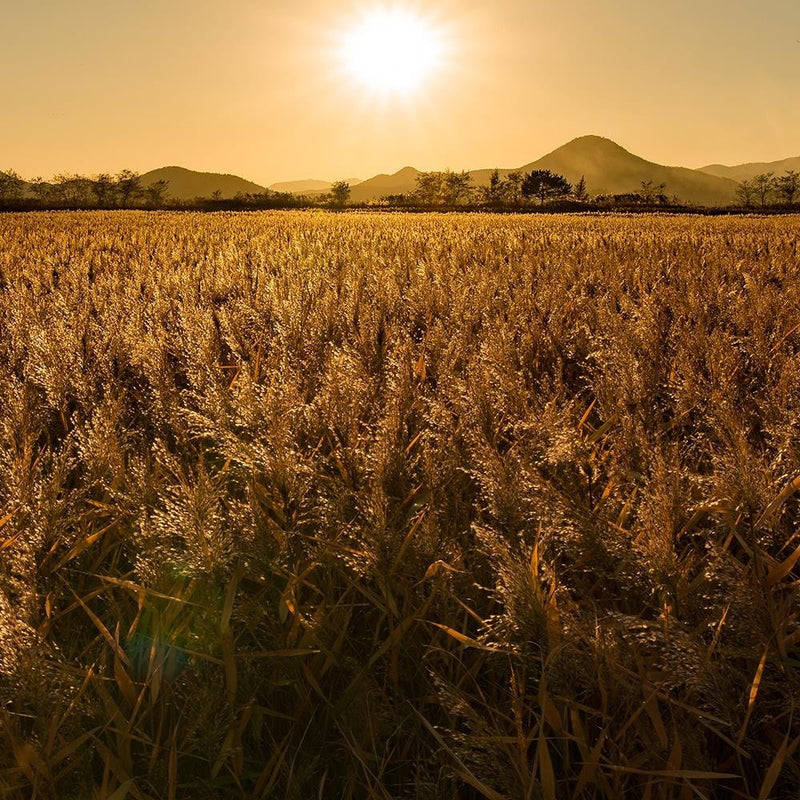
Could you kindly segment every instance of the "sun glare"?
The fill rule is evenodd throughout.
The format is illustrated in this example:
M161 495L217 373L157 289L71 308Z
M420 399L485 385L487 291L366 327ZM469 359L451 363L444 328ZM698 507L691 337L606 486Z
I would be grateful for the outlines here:
M430 22L409 11L396 9L374 11L363 18L341 38L341 57L346 71L355 82L374 92L382 94L407 94L419 88L441 64L444 48L441 34Z

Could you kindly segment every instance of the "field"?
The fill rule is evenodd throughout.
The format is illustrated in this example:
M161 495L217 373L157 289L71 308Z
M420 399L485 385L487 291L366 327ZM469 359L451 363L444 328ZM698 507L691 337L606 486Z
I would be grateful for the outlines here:
M252 798L374 800L552 800L564 798L797 798L800 787L800 341L800 218L283 214L96 213L0 215L0 797L79 800Z

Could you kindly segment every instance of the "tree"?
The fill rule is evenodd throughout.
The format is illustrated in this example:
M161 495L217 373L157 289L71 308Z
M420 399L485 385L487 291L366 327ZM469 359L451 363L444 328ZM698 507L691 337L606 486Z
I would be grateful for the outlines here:
M161 207L168 192L169 180L159 180L146 187L145 192L147 196L148 203L151 207L156 208Z
M0 201L9 201L18 199L22 196L24 187L24 181L21 176L12 169L6 171L0 171Z
M416 186L413 195L415 199L425 205L433 205L439 202L442 193L443 173L433 171L431 172L420 172L416 178Z
M663 204L668 201L665 194L666 187L666 183L654 184L653 180L641 181L640 195L648 205Z
M72 207L84 207L91 205L92 189L92 181L85 177L77 174L58 174L51 180L51 197L57 204Z
M349 200L351 193L351 188L349 183L345 180L340 180L333 183L331 187L331 195L333 205L340 208L345 206Z
M736 190L736 198L741 205L747 207L752 207L755 194L755 186L751 180L745 179L738 183Z
M468 201L470 196L472 179L469 173L465 171L459 172L453 172L447 169L443 176L442 186L443 192L443 200L448 205L458 205L463 198Z
M46 205L51 201L53 188L51 184L44 181L42 177L35 177L30 181L29 186L31 192L41 205Z
M142 194L141 179L139 174L130 170L126 169L116 175L116 191L120 198L121 204L123 208L127 208L135 202Z
M503 202L504 187L502 179L500 177L498 169L494 169L490 177L489 185L482 188L482 192L485 202L490 205L497 205Z
M573 193L576 200L580 202L587 202L589 198L588 192L586 186L585 176L582 175L575 187Z
M755 195L759 200L762 207L766 206L774 190L773 172L759 174L753 177L752 181Z
M114 179L109 173L100 173L91 180L91 189L95 196L97 206L101 208L106 208L114 204L115 196L115 188Z
M512 171L506 176L506 180L504 186L505 190L504 194L507 196L511 203L515 205L519 204L521 198L522 192L521 188L523 179L522 173L518 171Z
M800 192L800 174L793 170L787 170L783 175L775 179L774 183L775 189L779 195L787 205L793 205Z
M548 200L566 196L571 193L572 187L565 177L547 170L534 170L524 177L521 188L522 194L525 198L537 197L542 205Z

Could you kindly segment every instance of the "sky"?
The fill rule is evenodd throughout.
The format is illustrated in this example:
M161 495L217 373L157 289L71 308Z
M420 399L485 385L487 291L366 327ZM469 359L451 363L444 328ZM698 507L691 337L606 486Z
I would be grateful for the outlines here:
M0 169L14 168L26 178L72 172L87 174L129 168L142 172L165 165L237 174L264 185L284 180L362 178L412 165L420 169L517 167L536 159L578 135L603 135L651 161L683 166L775 160L800 155L800 0L424 0L14 0L0 0ZM436 67L410 92L375 91L345 69L347 43L364 18L383 9L419 20L436 35L442 51Z

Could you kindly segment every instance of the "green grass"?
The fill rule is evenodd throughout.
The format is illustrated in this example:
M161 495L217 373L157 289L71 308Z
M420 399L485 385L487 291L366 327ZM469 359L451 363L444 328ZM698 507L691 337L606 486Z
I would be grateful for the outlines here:
M799 786L800 618L800 266L798 218L560 217L290 213L201 215L126 213L0 215L0 797L17 798L318 798L454 800L458 798L796 798Z

